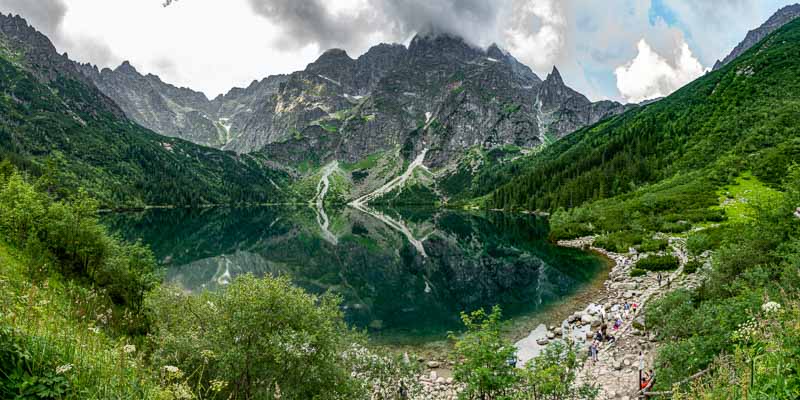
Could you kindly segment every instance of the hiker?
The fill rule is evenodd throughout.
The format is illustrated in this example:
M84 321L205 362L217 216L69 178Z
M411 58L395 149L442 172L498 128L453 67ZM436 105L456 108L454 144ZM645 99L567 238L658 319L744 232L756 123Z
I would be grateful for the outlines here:
M515 368L517 365L517 359L516 355L511 355L506 361L508 366Z
M404 381L401 381L398 390L398 395L400 399L407 399L408 397L408 389L407 389Z
M637 312L637 305L638 307L637 303L632 303L631 307L633 315L634 313L634 316Z
M657 275L658 286L661 287L662 283L662 274L659 272Z
M601 306L599 310L599 312L601 317L601 321L604 325L606 322L605 317L606 319L605 307L603 306Z
M630 309L630 305L626 300L623 305L623 312L625 319L627 319L629 315Z
M596 363L598 360L598 349L599 345L598 341L594 340L590 346L589 350L593 363Z
M620 327L622 325L622 321L621 318L617 317L613 326L613 330L617 331Z

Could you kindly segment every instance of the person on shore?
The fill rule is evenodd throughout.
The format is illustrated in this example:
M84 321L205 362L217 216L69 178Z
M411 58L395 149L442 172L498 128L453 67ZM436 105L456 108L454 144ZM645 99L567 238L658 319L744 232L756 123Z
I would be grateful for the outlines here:
M594 365L599 359L598 355L599 343L596 339L590 346L590 355L593 362Z
M626 300L623 305L623 312L625 319L627 319L629 315L630 309L630 305Z
M398 395L400 399L408 399L408 390L406 386L404 381L401 380L400 385L398 389Z
M637 311L638 304L636 303L632 303L631 308L633 314L636 315Z
M606 321L606 316L605 307L603 306L601 306L599 310L600 315L602 324L605 325Z
M658 286L661 287L662 285L662 274L659 272L657 275Z

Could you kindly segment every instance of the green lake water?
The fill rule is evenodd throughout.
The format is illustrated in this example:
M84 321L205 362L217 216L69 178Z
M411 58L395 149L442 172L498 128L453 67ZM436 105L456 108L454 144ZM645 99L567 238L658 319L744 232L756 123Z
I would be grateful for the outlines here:
M419 343L444 339L448 331L460 328L459 312L500 304L506 318L534 316L551 304L563 301L593 280L604 269L604 260L588 252L554 246L547 242L548 223L542 218L500 213L468 213L437 209L356 209L348 207L320 212L312 208L253 207L161 210L105 215L104 221L128 240L141 240L150 247L166 270L166 280L189 291L216 290L242 274L289 276L295 284L315 293L334 291L342 297L345 316L350 325L365 329L376 339L390 343Z

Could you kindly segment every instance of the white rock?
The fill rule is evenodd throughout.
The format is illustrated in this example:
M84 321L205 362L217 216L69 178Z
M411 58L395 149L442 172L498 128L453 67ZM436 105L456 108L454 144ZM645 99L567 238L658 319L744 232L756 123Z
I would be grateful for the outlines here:
M440 366L440 362L433 360L426 362L427 367L432 369L435 368L439 368Z
M541 338L537 340L536 343L541 346L546 346L548 343L549 345L549 340L546 338Z

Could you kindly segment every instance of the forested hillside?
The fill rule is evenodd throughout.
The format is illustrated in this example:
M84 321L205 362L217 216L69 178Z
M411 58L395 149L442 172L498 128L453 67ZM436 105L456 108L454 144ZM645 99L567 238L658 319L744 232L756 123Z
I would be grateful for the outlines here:
M128 120L115 104L79 74L70 59L57 54L48 39L27 25L23 19L3 16L0 32L0 154L33 175L48 175L53 185L67 192L83 186L106 206L170 205L276 201L282 196L278 187L287 177L268 167L266 160L257 156L242 156L203 147L178 139L160 136Z
M551 240L591 236L596 247L626 254L653 250L664 238L686 244L688 260L682 272L700 275L702 283L695 289L677 288L647 306L645 323L652 339L661 343L655 361L656 391L688 399L747 398L796 398L800 394L797 363L798 347L797 303L800 290L800 211L800 76L800 20L796 20L772 34L732 63L699 79L665 99L575 133L516 166L528 172L496 191L486 201L495 208L551 210Z
M631 192L644 185L654 183L681 173L700 171L714 182L707 182L704 190L712 191L726 176L750 169L755 176L771 185L779 185L785 177L789 165L800 158L800 79L797 68L800 58L800 21L795 21L766 39L734 62L691 83L665 99L580 131L558 142L530 161L529 172L497 190L489 202L492 207L503 208L550 210L574 207L584 203Z

